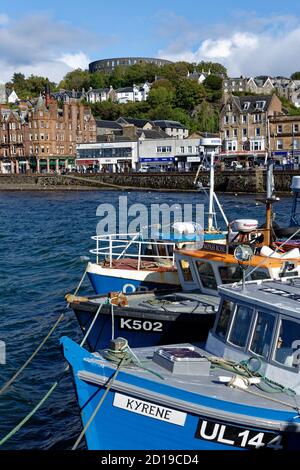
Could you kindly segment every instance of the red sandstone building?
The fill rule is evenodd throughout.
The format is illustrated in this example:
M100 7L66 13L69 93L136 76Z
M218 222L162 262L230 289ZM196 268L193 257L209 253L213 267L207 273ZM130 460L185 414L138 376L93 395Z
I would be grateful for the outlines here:
M32 171L41 172L59 171L73 166L76 158L76 145L80 143L96 142L96 123L88 107L76 102L65 103L60 109L56 100L45 100L40 96L35 106L24 110L12 110L8 108L0 108L0 173L15 173Z

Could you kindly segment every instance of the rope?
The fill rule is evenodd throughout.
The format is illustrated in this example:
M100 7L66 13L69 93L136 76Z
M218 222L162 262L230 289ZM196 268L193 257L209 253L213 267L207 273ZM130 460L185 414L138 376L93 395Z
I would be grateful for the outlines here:
M104 393L94 411L90 417L88 421L81 432L74 445L71 450L76 450L82 439L86 433L89 427L93 421L95 417L103 403L109 391L118 375L125 360L126 356L124 354L124 356L119 363L119 364L116 370L106 386L106 389Z
M102 302L97 310L97 311L92 322L91 323L85 335L80 344L81 348L83 346L87 339L96 321L105 302Z
M57 327L64 317L64 314L62 313L54 325L46 336L40 344L29 358L20 368L14 375L0 390L0 395L4 393L12 384L24 370L32 361L37 354Z

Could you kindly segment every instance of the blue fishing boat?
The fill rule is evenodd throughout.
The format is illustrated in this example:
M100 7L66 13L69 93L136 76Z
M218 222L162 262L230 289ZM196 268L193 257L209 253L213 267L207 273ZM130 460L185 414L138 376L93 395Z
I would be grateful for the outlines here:
M208 336L205 348L190 343L151 347L132 350L125 339L119 338L111 342L109 349L90 353L67 337L61 339L64 355L71 367L76 389L87 446L90 450L185 449L207 450L260 449L300 449L300 319L300 278L277 280L251 281L246 283L221 286L219 290L221 301L214 325Z

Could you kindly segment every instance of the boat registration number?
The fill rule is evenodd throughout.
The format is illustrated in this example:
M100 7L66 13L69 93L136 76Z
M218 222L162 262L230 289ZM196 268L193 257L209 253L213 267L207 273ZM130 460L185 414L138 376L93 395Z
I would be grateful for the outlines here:
M119 323L119 328L123 330L131 331L133 330L137 331L152 332L163 332L163 323L161 322L142 319L127 318L121 317L120 316Z
M283 448L282 441L282 434L270 432L260 432L257 430L244 428L216 422L200 418L196 432L196 438L229 446L252 449L268 449L279 450Z

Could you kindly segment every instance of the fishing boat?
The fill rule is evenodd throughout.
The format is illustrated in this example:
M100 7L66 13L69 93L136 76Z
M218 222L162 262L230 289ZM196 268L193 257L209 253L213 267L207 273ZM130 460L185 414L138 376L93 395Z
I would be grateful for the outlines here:
M95 351L106 346L112 337L122 336L126 338L133 347L148 346L198 340L205 341L209 330L213 324L220 299L214 295L209 295L196 293L172 292L174 293L148 292L139 292L126 296L121 293L111 293L109 297L105 296L93 296L88 298L68 295L67 300L74 312L84 335L88 332L87 343L91 351Z
M298 220L298 215L297 210L300 191L300 176L293 176L292 181L291 188L293 193L292 206L290 220L288 227L281 227L274 223L274 229L276 236L280 239L291 237L293 234L293 239L288 245L289 249L300 246L300 226Z
M71 367L81 414L83 429L81 436L85 436L88 450L160 450L249 450L278 450L282 449L295 450L300 448L300 297L299 293L300 277L275 280L248 281L219 287L221 301L214 325L208 336L205 347L189 343L132 349L125 339L118 338L111 342L108 349L91 353L65 336L61 340L64 355Z

